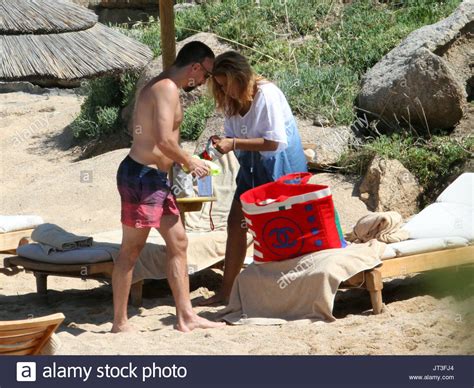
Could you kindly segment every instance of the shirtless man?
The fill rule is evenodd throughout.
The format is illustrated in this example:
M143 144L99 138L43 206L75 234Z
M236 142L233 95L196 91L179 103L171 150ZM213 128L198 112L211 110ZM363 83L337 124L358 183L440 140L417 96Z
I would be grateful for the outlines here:
M224 326L224 323L211 322L195 314L190 301L186 251L188 243L187 238L180 216L175 197L170 188L167 173L174 162L179 163L196 176L201 177L209 173L208 167L201 161L192 157L179 147L179 127L183 117L182 107L179 98L179 88L189 91L204 83L211 74L214 58L212 50L201 42L195 41L187 44L180 50L174 63L171 67L150 81L140 92L136 102L133 119L133 144L127 157L121 162L117 174L117 183L122 205L121 216L123 235L119 256L115 262L112 278L114 310L114 319L112 332L133 331L127 320L127 305L131 284L133 269L152 227L156 228L164 239L167 249L167 278L175 300L177 316L176 329L187 332L197 328L211 328Z

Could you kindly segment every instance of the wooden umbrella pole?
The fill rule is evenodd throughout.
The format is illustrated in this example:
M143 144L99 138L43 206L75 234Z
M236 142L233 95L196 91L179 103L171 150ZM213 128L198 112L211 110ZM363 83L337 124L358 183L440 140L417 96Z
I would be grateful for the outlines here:
M163 70L168 69L173 63L175 59L176 53L175 27L174 24L174 0L159 0L160 25L161 35L162 58ZM173 168L171 167L168 174L172 186L174 183ZM184 223L184 216L182 220Z
M174 21L174 0L159 0L160 23L161 33L162 58L163 64L163 69L169 68L175 60L176 52L175 30Z

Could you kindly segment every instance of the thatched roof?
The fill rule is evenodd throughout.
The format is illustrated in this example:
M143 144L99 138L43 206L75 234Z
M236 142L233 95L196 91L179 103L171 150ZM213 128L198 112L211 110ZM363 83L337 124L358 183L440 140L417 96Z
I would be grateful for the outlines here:
M0 81L14 81L57 80L72 81L103 74L120 72L125 70L142 68L153 56L148 47L108 27L97 22L97 17L92 11L65 0L0 0Z
M99 21L97 15L81 6L65 0L48 1L34 0L0 0L0 34L43 34L75 31L90 28Z

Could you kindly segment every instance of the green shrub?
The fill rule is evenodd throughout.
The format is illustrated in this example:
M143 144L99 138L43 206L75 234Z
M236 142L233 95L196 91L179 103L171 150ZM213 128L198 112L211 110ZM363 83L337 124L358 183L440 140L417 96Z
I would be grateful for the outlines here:
M156 57L161 54L161 33L159 21L157 21L152 17L150 17L148 22L138 22L129 28L125 25L116 25L112 27L115 28L125 35L138 41L150 47L153 53L153 56Z
M96 138L104 134L109 134L120 130L124 128L124 124L121 119L120 114L121 109L127 105L133 98L138 74L134 72L128 72L116 77L108 76L95 79L85 82L83 87L86 97L81 107L81 110L77 118L72 122L71 126L74 136L78 138Z
M121 105L119 106L124 107L128 105L128 104L132 102L135 96L137 82L140 76L141 75L137 72L130 71L123 74L120 78L120 91L122 95Z
M212 99L208 97L201 97L199 100L189 107L184 111L184 116L183 121L181 125L181 136L183 140L197 140L204 129L207 119L211 116L214 111L214 103Z
M353 116L352 109L352 104L357 92L355 85L357 78L354 74L348 67L340 66L324 66L320 67L307 64L302 64L295 70L288 70L275 73L274 80L279 86L285 94L295 113L314 119L319 115L321 115L333 122L351 124Z

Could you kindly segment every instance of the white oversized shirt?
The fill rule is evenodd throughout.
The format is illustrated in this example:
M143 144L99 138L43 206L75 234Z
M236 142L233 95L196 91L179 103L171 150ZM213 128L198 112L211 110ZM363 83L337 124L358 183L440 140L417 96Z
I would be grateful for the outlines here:
M262 138L280 143L277 151L259 151L264 156L270 156L285 149L288 144L287 126L294 124L294 118L289 105L283 93L275 84L268 82L259 82L258 89L250 108L248 112L243 116L239 114L225 118L224 128L226 137L248 138L246 139L258 138Z

